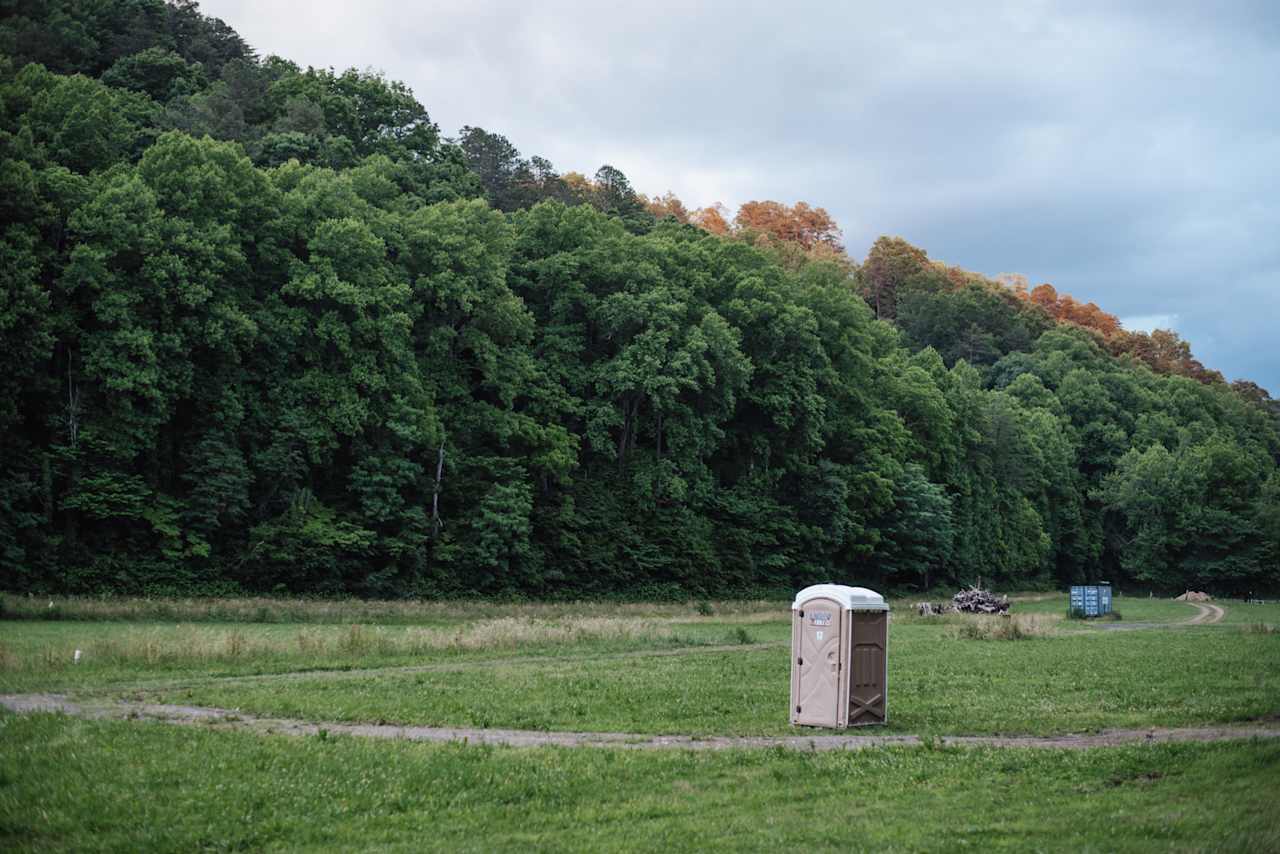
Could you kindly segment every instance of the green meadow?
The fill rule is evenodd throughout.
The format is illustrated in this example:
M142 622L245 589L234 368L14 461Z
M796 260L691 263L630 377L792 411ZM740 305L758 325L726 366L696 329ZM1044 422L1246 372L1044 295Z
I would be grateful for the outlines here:
M646 752L620 748L506 748L390 742L329 735L289 737L138 721L94 721L0 712L0 840L8 850L387 849L763 850L794 843L816 848L1086 850L1274 850L1280 841L1269 805L1280 786L1280 740L1089 749L884 748L824 755L774 749ZM17 610L0 622L0 692L53 692L100 704L119 698L232 709L241 714L315 721L707 736L788 735L789 611L786 602L623 604L434 603L430 605L277 601L68 600ZM895 601L890 633L889 724L873 732L925 735L1054 735L1122 728L1178 727L1274 720L1280 711L1280 606L1231 603L1219 624L1188 626L1196 607L1166 600L1120 597L1118 622L1066 620L1064 595L1016 597L1010 618L919 617L908 601Z

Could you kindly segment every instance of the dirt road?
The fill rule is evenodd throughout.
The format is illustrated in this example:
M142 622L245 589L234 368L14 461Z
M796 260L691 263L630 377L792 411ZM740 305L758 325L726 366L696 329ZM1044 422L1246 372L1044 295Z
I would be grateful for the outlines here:
M263 735L346 735L358 737L442 743L468 743L531 747L540 746L710 750L757 748L778 748L806 751L855 750L888 746L1014 747L1056 749L1080 749L1141 744L1218 741L1257 738L1280 738L1280 724L1228 725L1204 727L1113 730L1092 734L1052 736L971 736L865 735L827 734L763 737L696 736L566 732L406 726L307 721L258 717L224 709L124 701L96 704L75 702L57 694L28 694L24 695L0 695L0 706L19 713L54 712L96 720L147 720L177 725L201 725L220 730L246 731Z
M1196 727L1113 730L1093 734L1052 736L992 736L836 735L823 731L810 735L745 737L559 732L321 722L258 717L233 710L121 700L72 700L63 694L0 694L0 706L17 713L52 712L99 720L147 720L178 725L203 725L217 729L300 736L324 733L373 738L434 742L455 742L520 746L607 747L634 749L680 749L711 750L774 747L808 751L853 750L895 745L927 745L1079 749L1137 744L1280 737L1280 723ZM454 669L462 666L456 662L419 666L224 677L218 681L250 682L319 677L345 678ZM1197 609L1196 615L1178 623L1118 623L1098 627L1109 629L1129 629L1207 625L1220 622L1226 614L1222 607L1207 603L1186 603ZM777 647L780 643L702 646L610 654L604 657L675 656L710 652L747 651ZM516 659L492 659L467 665L502 665ZM156 687L143 684L133 688Z
M1150 621L1103 623L1093 627L1098 630L1105 631L1126 631L1163 628L1164 629L1208 625L1220 622L1225 615L1225 609L1219 606L1206 603L1183 602L1197 610L1196 614L1190 618L1173 623Z
M1204 625L1216 623L1222 620L1225 615L1225 610L1219 606L1207 603L1187 603L1198 609L1198 614L1185 622L1188 625Z

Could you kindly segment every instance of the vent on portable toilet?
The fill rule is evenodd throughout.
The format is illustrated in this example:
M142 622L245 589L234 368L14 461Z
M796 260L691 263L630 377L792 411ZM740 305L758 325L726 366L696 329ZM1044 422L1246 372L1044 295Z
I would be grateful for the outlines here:
M830 584L820 584L805 588L796 595L792 608L793 618L790 719L792 724L838 728L887 722L887 636L889 607L879 593L865 588Z

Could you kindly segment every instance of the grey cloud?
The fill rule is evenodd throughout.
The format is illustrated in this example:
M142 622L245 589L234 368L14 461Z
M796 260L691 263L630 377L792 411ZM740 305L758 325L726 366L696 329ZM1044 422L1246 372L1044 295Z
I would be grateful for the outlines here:
M409 83L447 134L468 123L506 134L526 154L542 154L562 168L589 172L606 161L624 170L639 189L652 193L671 189L691 204L766 198L822 204L841 221L851 253L859 255L879 233L898 233L946 261L988 273L1018 271L1121 315L1175 315L1198 355L1230 377L1247 376L1280 394L1280 362L1269 345L1279 313L1280 123L1271 91L1280 71L1280 6L1269 2L1206 4L1187 0L1118 4L1104 0L954 3L938 0L889 4L666 2L640 4L451 2L408 4L386 0L358 4L313 0L300 15L298 3L266 0L205 0L204 10L224 18L260 50L307 64L379 68Z

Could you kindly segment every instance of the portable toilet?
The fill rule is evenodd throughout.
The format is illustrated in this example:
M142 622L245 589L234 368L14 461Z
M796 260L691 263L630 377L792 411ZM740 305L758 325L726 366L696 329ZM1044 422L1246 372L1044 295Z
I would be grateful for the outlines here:
M791 724L837 728L887 723L887 653L888 605L880 594L865 588L831 584L820 584L805 588L796 595L792 607L793 616L790 719Z

